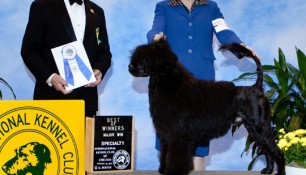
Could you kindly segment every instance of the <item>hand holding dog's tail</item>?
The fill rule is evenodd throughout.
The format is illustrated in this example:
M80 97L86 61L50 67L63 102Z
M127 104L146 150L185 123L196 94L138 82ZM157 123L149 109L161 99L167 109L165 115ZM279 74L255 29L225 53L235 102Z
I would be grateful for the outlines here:
M232 52L235 55L240 59L244 57L248 57L253 59L255 62L257 67L256 72L257 70L257 80L255 84L252 86L256 86L258 88L262 89L263 87L263 72L260 60L256 54L255 54L245 46L242 45L237 43L232 43L228 44L225 44L220 47L219 50L223 52L228 51Z

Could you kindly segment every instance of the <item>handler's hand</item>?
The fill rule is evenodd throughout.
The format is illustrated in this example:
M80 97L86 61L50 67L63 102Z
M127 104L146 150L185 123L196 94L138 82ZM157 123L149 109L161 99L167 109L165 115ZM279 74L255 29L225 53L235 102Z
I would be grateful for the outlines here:
M260 61L261 59L261 57L257 54L255 50L250 47L245 45L246 44L241 43L241 45L242 45L250 51L251 51L254 56L256 56Z
M72 90L66 91L65 87L69 86L68 85L68 84L60 75L56 74L55 73L51 80L51 83L54 88L58 91L62 92L64 95L68 94L72 92Z
M84 87L95 87L99 85L102 81L102 72L101 74L100 70L96 69L93 69L93 72L95 76L96 80L96 81L89 84Z
M162 33L164 32L159 32L161 33L156 34L153 39L153 41L159 41L161 39L166 39L166 36Z

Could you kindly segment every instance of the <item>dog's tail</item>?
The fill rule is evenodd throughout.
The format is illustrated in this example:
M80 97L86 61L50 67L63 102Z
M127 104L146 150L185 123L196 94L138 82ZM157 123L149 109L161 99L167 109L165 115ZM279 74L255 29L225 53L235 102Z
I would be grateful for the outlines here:
M259 59L256 55L252 55L254 54L248 49L244 46L240 44L236 43L232 43L228 44L225 44L221 46L219 50L223 52L225 51L229 51L233 53L235 55L240 59L244 57L248 57L253 59L255 62L257 67L256 72L257 70L257 78L256 83L252 86L256 86L258 88L262 89L263 87L263 72L260 60Z

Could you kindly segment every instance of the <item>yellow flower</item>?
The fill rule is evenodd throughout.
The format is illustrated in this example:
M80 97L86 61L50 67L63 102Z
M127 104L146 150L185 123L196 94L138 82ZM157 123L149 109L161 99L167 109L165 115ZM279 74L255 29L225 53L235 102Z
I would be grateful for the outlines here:
M286 134L285 137L290 140L294 138L295 136L296 135L292 132L290 132Z
M278 141L276 141L278 146L284 153L286 161L286 163L299 162L304 162L306 157L306 129L298 129L298 130L286 133L284 129L280 129L279 132ZM306 169L306 166L304 165L300 165L298 166L304 166Z
M286 140L282 139L280 140L279 140L278 144L279 148L283 150L286 146L287 144Z
M295 133L296 135L302 137L305 133L306 135L306 130L300 129L296 130Z
M285 134L285 132L284 128L283 128L279 130L279 133L284 134Z
M300 138L295 137L295 139L294 137L291 141L290 139L290 142L292 145L299 143L297 142L300 142Z
M286 147L288 148L292 146L292 143L288 142L290 143L287 143Z
M301 142L302 146L305 146L306 148L306 137L302 138L301 137Z

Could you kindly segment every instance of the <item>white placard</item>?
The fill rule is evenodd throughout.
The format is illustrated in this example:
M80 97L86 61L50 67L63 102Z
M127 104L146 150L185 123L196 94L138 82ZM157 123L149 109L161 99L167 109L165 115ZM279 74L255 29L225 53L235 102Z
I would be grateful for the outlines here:
M68 87L65 87L66 91L71 90L86 85L92 82L96 81L94 74L84 47L83 44L79 41L73 41L75 42L68 43L64 45L51 49L54 58L61 77L68 83Z

